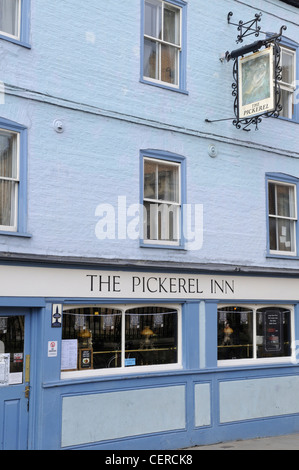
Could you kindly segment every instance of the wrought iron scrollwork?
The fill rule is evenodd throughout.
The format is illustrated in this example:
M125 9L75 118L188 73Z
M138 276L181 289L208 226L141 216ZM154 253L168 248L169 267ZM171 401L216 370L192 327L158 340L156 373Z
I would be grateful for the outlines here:
M227 19L229 24L232 24L238 27L237 30L241 32L240 33L237 37L237 41L235 42L239 43L243 42L243 38L254 34L258 38L261 28L257 23L261 21L262 13L259 13L255 14L255 18L244 23L241 19L238 24L232 23L231 20L232 15L233 17L233 12L229 12L228 15Z

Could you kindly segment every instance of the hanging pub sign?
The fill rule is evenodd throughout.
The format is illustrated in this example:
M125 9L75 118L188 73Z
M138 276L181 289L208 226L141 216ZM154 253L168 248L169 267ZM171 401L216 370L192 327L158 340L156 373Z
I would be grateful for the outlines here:
M276 106L274 93L273 78L273 45L261 51L246 56L239 59L239 75L238 79L239 87L239 119L253 118L258 115L274 111Z
M282 96L280 82L282 80L281 51L279 44L283 33L287 28L284 24L280 29L279 33L265 39L260 39L230 52L228 51L220 57L221 62L234 60L233 73L232 94L234 98L233 110L236 117L212 120L206 118L205 121L210 123L231 120L234 126L245 131L250 131L250 126L254 125L257 131L258 125L262 122L262 118L278 117L282 109ZM245 22L240 20L238 24L231 21L233 13L229 12L227 16L228 23L237 26L238 34L236 42L241 44L244 38L253 34L258 38L262 28L258 24L261 20L262 13L257 13L253 19Z

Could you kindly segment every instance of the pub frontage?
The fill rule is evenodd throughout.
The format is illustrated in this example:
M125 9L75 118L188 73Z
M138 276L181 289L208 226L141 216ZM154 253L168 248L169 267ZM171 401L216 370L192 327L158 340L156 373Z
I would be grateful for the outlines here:
M299 273L224 266L189 267L167 264L141 266L136 264L96 262L85 265L74 261L63 264L54 262L2 261L0 268L1 291L0 328L0 371L2 423L1 436L2 449L175 449L229 440L291 433L299 431L299 407L296 392L299 382L297 348L298 341Z

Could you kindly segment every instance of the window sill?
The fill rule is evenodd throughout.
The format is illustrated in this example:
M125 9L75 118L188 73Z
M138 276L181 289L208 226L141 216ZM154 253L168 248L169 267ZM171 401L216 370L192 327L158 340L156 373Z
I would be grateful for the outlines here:
M31 238L32 236L31 234L23 232L4 231L3 231L0 231L0 236L11 236L27 238Z
M2 34L0 34L0 39L7 41L20 46L24 47L28 49L31 49L31 45L28 43L24 41L9 37Z
M225 360L221 360L217 362L217 367L221 368L228 367L232 367L234 368L248 366L259 366L274 365L272 366L283 364L291 364L296 365L296 361L290 356L286 357L281 357L277 358L273 357L272 358L250 359L237 359Z
M189 95L189 92L181 88L177 88L165 85L163 83L159 83L153 82L149 80L144 79L140 79L140 83L141 83L164 89L179 93L187 95Z
M299 121L295 119L287 118L283 116L278 116L278 119L280 119L284 121L290 122L295 124L299 124Z
M100 379L106 379L112 376L114 377L127 378L125 377L131 378L132 375L138 375L139 378L141 374L145 376L151 373L167 372L176 371L180 371L184 368L180 364L176 363L176 364L159 365L151 366L145 366L127 367L123 368L121 367L113 369L101 369L81 371L73 371L61 372L61 380L70 380L85 379L89 380Z
M281 253L277 254L267 253L266 256L266 258L273 258L284 259L295 260L299 260L299 256L297 255L293 255L283 254Z
M176 250L187 251L185 247L181 245L174 245L162 244L148 243L140 242L140 248L144 248L159 249L167 249Z

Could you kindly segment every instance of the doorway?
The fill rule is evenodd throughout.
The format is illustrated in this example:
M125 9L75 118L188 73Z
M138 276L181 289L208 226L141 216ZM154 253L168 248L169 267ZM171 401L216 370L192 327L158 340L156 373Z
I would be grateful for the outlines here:
M22 309L0 308L0 450L26 450L28 447L28 431L30 399L30 318L30 310Z

